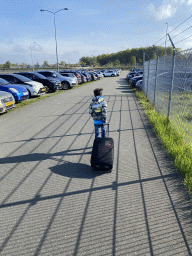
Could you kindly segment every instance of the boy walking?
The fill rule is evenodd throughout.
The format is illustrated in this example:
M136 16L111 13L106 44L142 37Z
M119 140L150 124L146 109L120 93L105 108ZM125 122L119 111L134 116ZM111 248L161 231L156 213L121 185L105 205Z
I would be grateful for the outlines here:
M102 130L102 138L105 138L106 136L106 132L107 114L107 103L105 102L103 97L102 94L103 89L101 88L96 88L94 91L94 97L93 97L89 107L89 114L93 117L95 130L95 138L101 137L100 136L100 130Z

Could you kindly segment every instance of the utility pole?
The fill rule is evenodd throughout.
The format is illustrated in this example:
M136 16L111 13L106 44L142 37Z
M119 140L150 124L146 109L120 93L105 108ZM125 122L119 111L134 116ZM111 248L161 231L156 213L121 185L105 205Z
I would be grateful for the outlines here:
M167 35L168 27L168 23L166 21L167 26L166 33L165 45L164 54L164 62L165 60L166 51L166 47Z

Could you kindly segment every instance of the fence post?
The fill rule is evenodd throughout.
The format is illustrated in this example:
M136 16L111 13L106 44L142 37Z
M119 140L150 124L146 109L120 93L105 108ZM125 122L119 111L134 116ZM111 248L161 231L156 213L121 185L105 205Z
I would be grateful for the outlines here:
M157 52L155 46L153 46L157 56L156 63L156 72L155 79L154 92L154 98L153 105L155 106L156 95L156 91L157 79L157 75L158 63L159 57Z
M145 94L147 98L148 95L148 88L149 74L150 62L150 58L147 53L145 53L147 56L149 60L148 71L147 84L147 90Z
M169 93L169 98L168 109L168 113L167 118L169 121L171 107L172 95L173 88L174 74L175 63L176 51L175 47L169 35L168 33L168 35L170 40L173 48L173 52L172 67L172 72L171 81Z
M143 48L143 82L141 83L143 83L142 87L145 88L145 70L144 68L145 64L144 66L145 62L145 53ZM144 88L144 90L145 90L145 89Z
M148 91L149 79L149 75L150 63L150 59L149 59L148 72L147 85L147 89L146 96L148 99Z

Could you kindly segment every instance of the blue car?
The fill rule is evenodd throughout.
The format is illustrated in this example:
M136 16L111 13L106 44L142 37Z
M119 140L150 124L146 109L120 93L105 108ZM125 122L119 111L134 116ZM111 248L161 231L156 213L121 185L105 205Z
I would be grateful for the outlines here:
M87 73L86 72L82 72L82 74L86 77L87 81L87 82L91 81L91 76Z
M29 98L29 94L26 88L22 86L13 84L11 84L5 80L1 78L0 79L0 91L3 91L8 92L12 94L16 102L19 102L25 100Z

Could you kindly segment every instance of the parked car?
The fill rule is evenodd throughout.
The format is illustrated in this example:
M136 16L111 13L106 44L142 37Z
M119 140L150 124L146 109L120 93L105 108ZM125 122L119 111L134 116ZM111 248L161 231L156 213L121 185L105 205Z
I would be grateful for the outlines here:
M66 90L67 89L71 89L69 88L73 87L77 85L77 82L71 78L69 77L65 77L58 73L54 71L36 71L39 73L48 78L53 78L51 79L55 78L55 79L60 81L62 85L61 88Z
M143 71L143 69L141 68L131 68L130 71L133 72Z
M34 81L36 81L42 83L45 88L46 88L46 92L51 93L51 92L55 92L56 90L60 89L61 85L61 82L58 80L49 79L42 75L36 72L18 72L20 73L16 73L14 74L19 74L28 78Z
M96 71L97 74L100 79L104 77L103 73L99 71Z
M29 98L29 94L26 88L22 86L10 84L5 80L1 78L0 79L0 91L4 91L12 94L15 100L15 102L19 102L25 100Z
M100 70L100 71L104 76L104 73L108 70L102 69L104 70Z
M120 70L118 69L114 69L114 70L117 74L118 77L120 74Z
M91 79L92 81L97 80L97 78L94 73L89 71L90 76L91 74Z
M29 97L34 96L39 96L43 94L45 94L46 90L44 86L40 83L32 80L23 76L16 74L0 74L0 78L2 78L9 82L11 84L17 84L21 85L27 89L29 93Z
M74 73L68 73L62 72L64 73L60 72L61 75L65 77L69 77L75 79L77 82L78 84L78 80Z
M137 72L135 71L131 72L130 71L127 75L127 77L126 77L129 82L129 79L133 77Z
M86 76L82 74L81 73L81 78L84 84L85 83L87 82Z
M107 70L103 73L104 77L113 77L117 75L115 71L113 70Z
M13 96L11 96L13 95L7 92L1 91L0 92L0 113L4 113L4 112L8 111L8 110L16 107L15 105L15 101Z
M70 73L74 74L77 78L78 84L82 83L82 81L81 77L79 73L73 70L64 70L60 71L60 74L63 75L65 73Z
M87 82L91 81L91 75L90 74L86 72L82 72L82 74L86 77L87 81Z
M143 75L139 76L135 76L132 78L131 79L131 86L135 86L137 81L142 80L143 79Z
M136 75L134 76L138 76L143 75L143 71L137 71Z
M100 77L97 72L93 71L95 72L92 72L95 76L98 81L100 79Z
M138 80L135 86L138 90L142 90L142 88L143 80L139 80L139 82Z
M133 79L139 76L143 76L143 72L136 72L136 73L132 75L129 79L129 83L131 83Z

